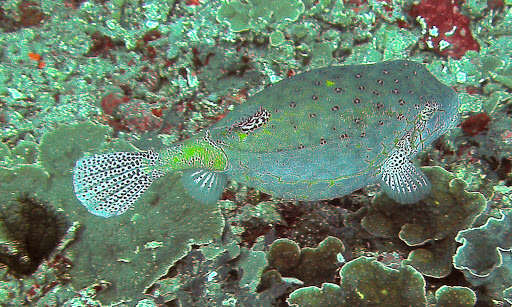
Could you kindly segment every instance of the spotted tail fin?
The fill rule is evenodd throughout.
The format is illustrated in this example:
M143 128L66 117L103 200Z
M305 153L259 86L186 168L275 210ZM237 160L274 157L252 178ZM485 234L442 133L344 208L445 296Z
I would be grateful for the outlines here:
M117 152L113 153L89 156L77 161L73 171L73 181L74 191L77 198L88 211L93 214L104 217L109 217L122 214L134 204L135 202L148 188L154 180L163 175L156 167L160 161L159 154L152 151L145 151L143 152Z

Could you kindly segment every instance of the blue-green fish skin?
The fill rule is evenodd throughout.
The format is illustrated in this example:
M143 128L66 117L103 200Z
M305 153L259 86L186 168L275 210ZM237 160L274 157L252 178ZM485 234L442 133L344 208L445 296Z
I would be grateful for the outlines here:
M417 118L429 101L439 104L438 109L418 134L416 148L407 158L412 159L422 149L458 123L458 98L453 90L440 82L421 64L403 60L375 64L336 66L317 69L283 80L257 93L244 104L230 113L210 129L212 141L222 144L229 161L228 176L233 179L280 198L302 200L330 199L348 194L369 184L379 182L380 168L406 131L411 131ZM235 129L227 133L228 129L261 109L268 110L271 118L262 126L249 133L241 140Z
M430 184L425 176L411 161L416 155L433 141L457 124L459 120L459 101L455 92L440 82L421 64L404 60L399 60L374 64L335 66L316 69L285 79L262 90L234 109L223 119L195 137L157 153L150 151L137 154L116 153L86 157L78 161L73 172L73 182L77 198L91 213L105 217L123 214L155 179L170 171L183 171L182 183L191 196L200 202L212 203L218 200L229 178L270 194L277 198L311 201L341 197L370 184L380 183L385 193L400 203L413 203L425 197L430 192Z

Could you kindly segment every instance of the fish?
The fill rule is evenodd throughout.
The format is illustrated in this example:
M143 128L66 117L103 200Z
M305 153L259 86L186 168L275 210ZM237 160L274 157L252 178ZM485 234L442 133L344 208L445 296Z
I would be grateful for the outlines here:
M407 60L395 60L371 64L330 66L311 70L282 80L261 90L226 115L223 119L189 139L159 151L117 152L87 156L78 160L73 170L73 186L76 197L90 213L103 217L117 216L127 211L153 182L168 172L182 172L180 180L188 194L197 201L206 204L217 203L229 179L239 182L279 199L303 201L314 201L341 197L371 184L378 184L389 197L401 204L413 204L427 197L431 189L431 182L411 160L440 136L456 126L460 120L458 96L454 90L438 80L423 64Z

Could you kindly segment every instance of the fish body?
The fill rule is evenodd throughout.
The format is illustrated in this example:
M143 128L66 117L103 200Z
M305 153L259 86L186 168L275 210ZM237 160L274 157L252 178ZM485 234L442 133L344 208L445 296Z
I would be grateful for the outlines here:
M413 203L425 197L430 192L430 182L410 161L429 144L457 124L459 100L453 90L440 82L421 64L402 60L374 64L334 66L312 70L283 80L257 93L232 111L223 119L194 138L157 153L149 152L150 162L147 157L140 159L140 177L155 178L168 171L183 170L182 182L189 193L198 200L208 203L217 201L228 179L238 181L279 198L311 201L339 197L372 183L380 183L386 193L400 203ZM98 183L86 182L87 165L82 167L89 157L78 162L74 173L75 191L82 204L89 208L105 201L109 193L99 196L88 194L80 199L81 191ZM117 214L117 210L104 216Z

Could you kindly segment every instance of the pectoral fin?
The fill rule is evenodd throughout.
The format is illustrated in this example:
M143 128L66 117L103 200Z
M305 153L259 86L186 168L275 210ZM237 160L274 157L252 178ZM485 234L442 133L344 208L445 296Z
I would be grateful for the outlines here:
M417 202L425 198L431 192L431 184L428 179L422 171L406 159L388 159L382 167L380 182L383 189L386 194L396 201L402 204L409 204Z
M225 187L227 180L227 176L222 172L211 171L202 169L195 169L193 170L189 170L183 171L181 181L185 189L189 194L193 198L199 202L205 204L213 204L218 201Z

